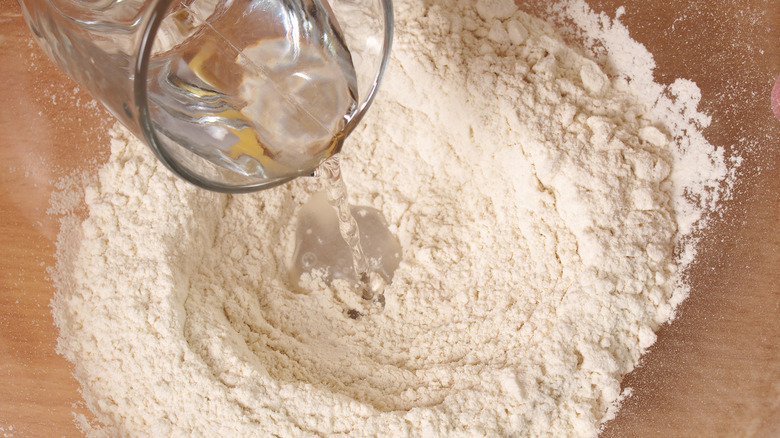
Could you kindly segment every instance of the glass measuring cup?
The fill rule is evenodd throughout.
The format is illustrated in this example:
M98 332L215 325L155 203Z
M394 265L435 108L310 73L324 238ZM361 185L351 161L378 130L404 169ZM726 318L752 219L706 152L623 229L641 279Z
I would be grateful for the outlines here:
M299 176L310 175L322 161L339 151L343 142L371 104L385 68L392 42L392 0L20 0L26 22L49 57L102 103L136 135L144 140L166 166L179 176L205 189L236 193L269 188Z

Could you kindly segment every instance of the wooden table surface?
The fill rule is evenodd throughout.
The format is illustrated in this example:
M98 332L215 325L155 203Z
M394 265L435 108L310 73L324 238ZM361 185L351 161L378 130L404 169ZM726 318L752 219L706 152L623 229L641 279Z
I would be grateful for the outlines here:
M697 82L703 93L702 106L713 118L712 126L705 131L708 140L743 158L733 199L723 203L725 212L704 236L698 258L690 272L691 296L680 308L677 320L661 328L658 340L639 368L625 378L624 385L634 388L634 395L602 434L609 437L741 436L780 437L780 182L780 124L770 109L770 92L780 72L780 0L661 2L601 0L590 3L613 16L618 5L627 6L623 19L635 39L646 45L658 61L657 80L667 83L680 76ZM48 306L54 290L46 272L53 265L58 218L47 213L50 193L57 178L107 157L107 130L111 118L42 54L23 22L20 7L12 0L0 0L0 255L0 436L30 437L81 436L73 421L73 412L86 413L68 363L55 352L57 335ZM522 3L529 10L541 2Z

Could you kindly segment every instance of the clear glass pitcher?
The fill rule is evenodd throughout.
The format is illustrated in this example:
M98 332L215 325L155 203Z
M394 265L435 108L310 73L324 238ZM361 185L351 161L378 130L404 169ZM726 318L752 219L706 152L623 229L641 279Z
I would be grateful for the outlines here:
M388 59L393 25L391 0L20 0L26 21L48 56L109 109L122 123L143 140L174 173L203 188L225 192L246 192L272 187L299 176L310 175L322 161L339 151L344 139L359 121L374 97Z

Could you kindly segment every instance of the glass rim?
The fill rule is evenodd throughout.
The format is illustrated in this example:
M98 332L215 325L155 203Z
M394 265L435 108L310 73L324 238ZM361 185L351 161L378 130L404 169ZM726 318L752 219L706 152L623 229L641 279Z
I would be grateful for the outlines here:
M146 22L143 27L134 67L133 92L140 130L149 146L160 161L177 176L200 188L221 193L248 193L271 188L288 182L300 176L312 176L314 169L303 171L298 174L262 181L243 184L228 184L198 175L179 163L166 149L158 137L150 116L147 88L147 74L152 54L152 49L160 26L174 0L158 0L150 8ZM345 139L357 125L373 102L387 66L392 45L394 22L392 0L377 0L382 4L384 24L384 33L381 60L368 94L355 115L349 120L337 145L334 149L334 154L339 153Z

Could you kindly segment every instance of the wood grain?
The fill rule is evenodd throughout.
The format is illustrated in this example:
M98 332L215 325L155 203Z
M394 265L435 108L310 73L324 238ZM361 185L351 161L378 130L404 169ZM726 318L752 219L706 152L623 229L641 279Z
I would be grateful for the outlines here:
M49 195L57 178L102 155L96 152L107 144L106 131L109 116L98 106L90 107L91 97L75 91L76 85L56 69L37 47L23 21L19 7L14 1L2 0L0 4L0 118L0 245L2 249L0 260L0 429L0 436L31 437L60 436L81 436L73 421L73 412L85 412L75 379L67 362L55 352L57 333L48 307L53 292L46 269L54 264L54 243L58 229L57 218L47 214Z
M681 76L695 81L703 92L702 107L712 115L712 125L705 132L709 140L743 159L734 198L724 203L724 213L705 236L698 258L690 273L691 296L680 308L678 319L660 329L659 339L639 368L625 378L624 385L635 391L618 416L604 431L604 437L780 436L780 182L780 122L772 115L769 100L771 87L780 72L780 4L777 0L664 2L591 1L595 8L613 14L619 5L627 6L623 19L636 39L646 45L658 61L657 80L668 83ZM52 65L35 44L22 20L20 8L13 0L0 0L0 218L0 436L82 436L73 421L73 412L86 413L68 363L56 353L56 332L48 306L54 290L47 278L47 268L53 265L58 219L46 213L53 183L61 176L101 161L106 156L109 115ZM524 9L542 9L545 2L524 2Z

